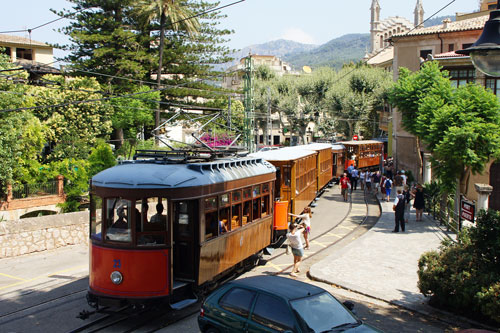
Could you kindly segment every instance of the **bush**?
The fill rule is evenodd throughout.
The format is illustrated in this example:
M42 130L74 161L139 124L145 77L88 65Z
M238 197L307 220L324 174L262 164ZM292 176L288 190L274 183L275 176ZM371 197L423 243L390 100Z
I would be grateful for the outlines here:
M433 251L422 254L418 264L419 289L424 295L431 297L431 304L449 309L464 314L472 314L479 317L485 317L500 322L500 264L499 260L500 252L500 213L491 210L480 212L475 226L461 232L458 244L448 241L443 243L439 251Z

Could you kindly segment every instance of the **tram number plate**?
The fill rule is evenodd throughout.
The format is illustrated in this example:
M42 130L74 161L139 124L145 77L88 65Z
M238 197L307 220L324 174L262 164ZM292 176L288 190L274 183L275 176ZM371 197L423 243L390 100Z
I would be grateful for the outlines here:
M119 259L113 259L114 264L113 267L114 268L121 268L121 260Z

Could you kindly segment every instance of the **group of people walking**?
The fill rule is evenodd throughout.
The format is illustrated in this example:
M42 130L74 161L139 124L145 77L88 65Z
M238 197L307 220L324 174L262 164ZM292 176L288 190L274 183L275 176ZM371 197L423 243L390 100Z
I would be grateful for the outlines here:
M354 165L350 165L346 170L340 180L341 193L343 197L344 201L348 201L348 194L353 191L357 189L359 183L361 190L371 191L373 190L375 194L380 187L381 175L380 171L372 172L368 170L357 169Z

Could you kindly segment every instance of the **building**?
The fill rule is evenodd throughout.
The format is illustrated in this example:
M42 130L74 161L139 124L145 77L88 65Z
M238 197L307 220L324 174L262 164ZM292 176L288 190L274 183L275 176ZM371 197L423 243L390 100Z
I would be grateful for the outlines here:
M424 28L419 28L409 32L394 35L389 39L394 46L393 70L394 80L398 79L399 67L405 67L413 71L419 70L422 63L428 60L437 60L444 69L449 71L452 83L456 88L469 82L474 82L487 87L500 96L500 78L489 77L474 69L470 57L457 54L456 50L467 48L475 42L481 34L485 23L489 17L489 11L496 8L496 1L484 0L481 5L478 12L465 14L457 13L455 23L446 18L440 25ZM411 170L419 182L430 181L430 155L423 147L417 152L416 138L403 129L401 123L401 113L392 111L392 153L399 169ZM477 200L477 194L474 189L474 183L491 184L494 188L494 192L491 197L490 207L500 210L500 180L498 176L500 171L500 164L491 162L486 166L484 174L471 176L465 195L472 200Z
M4 48L3 53L9 57L11 62L20 66L27 70L30 74L30 78L34 79L41 75L48 74L60 74L59 70L55 69L52 65L54 62L53 51L53 47L45 43L36 41L31 39L12 35L0 34L0 47Z

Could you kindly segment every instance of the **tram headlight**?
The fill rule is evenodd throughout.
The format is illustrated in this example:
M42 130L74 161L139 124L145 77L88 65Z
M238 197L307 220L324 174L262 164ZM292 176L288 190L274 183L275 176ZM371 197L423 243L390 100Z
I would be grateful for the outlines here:
M123 277L121 273L119 271L115 271L111 273L110 278L113 284L118 285L123 281Z

